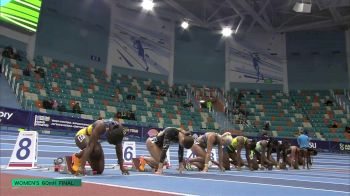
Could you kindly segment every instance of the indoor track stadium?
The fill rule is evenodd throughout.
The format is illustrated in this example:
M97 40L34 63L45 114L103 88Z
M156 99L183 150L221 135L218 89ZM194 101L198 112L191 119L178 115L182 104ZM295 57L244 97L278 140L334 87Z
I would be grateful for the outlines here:
M350 194L350 0L113 0L0 0L0 195L4 196L137 195L184 195L213 196L239 195L287 196L292 195L343 196Z

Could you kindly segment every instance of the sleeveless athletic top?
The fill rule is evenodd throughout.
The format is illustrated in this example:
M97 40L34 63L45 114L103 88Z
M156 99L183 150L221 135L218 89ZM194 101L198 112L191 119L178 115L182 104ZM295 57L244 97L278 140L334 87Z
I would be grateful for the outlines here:
M228 146L226 147L231 151L235 151L237 149L238 145L238 139L236 136L234 139L233 137L231 144ZM243 144L244 146L247 142L248 138L244 137L243 136L244 140L244 144Z
M198 143L202 148L206 148L207 147L208 137L209 133L205 133L205 134L199 137L198 139ZM218 144L218 140L214 140L216 141L212 144L214 145L217 145ZM215 134L216 138L218 135L216 132Z
M260 153L262 152L262 150L261 141L257 142L256 145L255 150Z

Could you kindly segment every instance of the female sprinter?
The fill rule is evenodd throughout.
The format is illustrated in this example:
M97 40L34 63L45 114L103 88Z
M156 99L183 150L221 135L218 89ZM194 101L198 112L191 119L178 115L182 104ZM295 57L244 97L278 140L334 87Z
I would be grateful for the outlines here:
M141 158L132 159L135 166L139 171L143 171L146 163L156 170L156 174L163 174L163 169L164 161L166 157L167 150L169 149L171 142L178 142L179 144L178 150L179 170L181 174L184 170L184 165L183 161L184 148L189 149L193 146L194 140L190 133L190 132L184 130L180 128L168 127L163 130L164 131L159 132L156 136L148 138L146 142L147 149L150 153L151 157L143 156L139 157Z
M225 170L223 166L223 153L221 137L218 133L210 132L208 132L203 135L197 138L195 144L191 147L192 153L197 157L186 160L186 164L191 164L195 165L198 169L204 172L208 172L208 164L211 158L211 154L213 146L218 145L219 163L216 162L212 160L214 164L218 165L220 170L223 171Z

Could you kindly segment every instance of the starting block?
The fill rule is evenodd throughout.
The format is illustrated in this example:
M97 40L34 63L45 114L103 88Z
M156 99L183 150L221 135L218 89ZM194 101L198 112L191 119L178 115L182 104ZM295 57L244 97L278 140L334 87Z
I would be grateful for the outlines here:
M54 160L54 171L63 174L75 174L75 173L72 168L72 164L73 164L72 160L72 156L65 156L64 158L60 157ZM95 175L96 173L96 171L93 171L91 168L91 167L88 162L87 162L85 166L85 173L88 175Z
M133 159L136 158L136 143L134 142L126 141L128 142L123 142L123 152L124 166L128 168L131 168L133 165Z
M38 133L35 131L22 131L24 132L19 132L19 134L16 141L7 169L32 169L37 168L38 143Z

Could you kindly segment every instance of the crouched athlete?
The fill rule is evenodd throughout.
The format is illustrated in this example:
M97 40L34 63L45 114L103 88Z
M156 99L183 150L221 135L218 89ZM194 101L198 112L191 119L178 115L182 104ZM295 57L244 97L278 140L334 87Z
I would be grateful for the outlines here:
M184 148L189 149L193 146L194 140L189 131L184 130L180 128L170 127L166 127L163 131L159 132L156 136L150 137L147 139L146 144L148 150L151 156L150 157L146 156L142 156L133 160L135 167L140 171L144 171L145 164L147 164L155 170L157 174L163 174L163 167L165 160L167 151L169 148L171 142L178 142L179 144L178 150L179 170L181 174L184 170L184 158L183 160L184 152Z
M104 153L100 141L102 139L106 139L110 144L115 145L116 154L121 171L124 176L129 174L128 170L123 166L124 162L122 154L122 141L124 136L123 127L122 125L112 119L107 120L98 120L91 125L77 132L75 139L76 144L81 150L80 152L73 155L72 158L73 163L72 170L78 174L84 174L86 161L88 161L93 171L96 171L97 174L102 174L105 168L105 164Z

